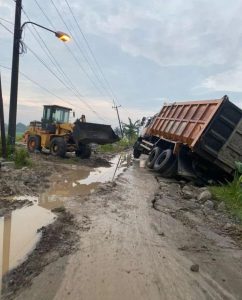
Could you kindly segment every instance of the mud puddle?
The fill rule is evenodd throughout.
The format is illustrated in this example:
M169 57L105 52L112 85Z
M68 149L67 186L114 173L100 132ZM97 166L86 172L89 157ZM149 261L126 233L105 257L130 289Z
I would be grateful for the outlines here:
M39 196L20 196L12 198L12 200L33 203L28 206L25 205L12 211L8 211L0 219L0 275L1 277L24 261L29 253L33 250L40 239L41 235L40 229L52 223L56 219L55 215L51 210L64 206L64 203L74 196L85 196L94 191L97 186L102 183L114 180L120 174L131 164L131 155L127 154L123 154L115 157L110 160L110 164L105 167L92 168L84 166L71 165L69 169L64 171L63 174L55 175L50 178L50 186Z
M95 191L99 184L107 182L112 181L126 169L132 162L132 158L130 154L123 154L118 156L117 156L110 160L110 165L105 167L90 168L90 167L74 165L70 166L70 170L66 171L64 176L61 174L54 178L52 177L53 182L48 190L39 197L38 201L40 206L48 209L52 209L60 207L67 201L72 197L79 196L81 198Z
M55 215L51 212L43 208L38 206L36 202L33 201L33 205L29 206L25 206L19 209L12 211L7 212L4 216L0 218L0 275L1 277L7 273L10 270L14 268L25 260L28 254L32 251L42 235L38 231L38 229L49 224L54 221ZM22 197L16 198L18 197L14 198L19 201ZM26 200L26 197L23 197L23 200Z

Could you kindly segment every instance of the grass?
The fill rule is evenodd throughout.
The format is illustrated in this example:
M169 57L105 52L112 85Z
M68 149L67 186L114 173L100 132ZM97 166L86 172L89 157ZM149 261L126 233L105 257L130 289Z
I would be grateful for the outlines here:
M15 163L15 167L17 168L26 167L24 166L30 167L32 166L32 162L29 156L27 149L15 146L15 150L13 154L12 152L13 152L10 145L8 143L7 145L7 156L6 160L9 161L14 161ZM0 157L2 157L2 150L1 137L0 140ZM17 136L16 139L17 141ZM22 138L22 135L21 136Z
M213 195L217 200L222 201L225 203L227 209L232 212L232 214L236 216L242 221L242 174L239 178L239 175L236 175L233 181L221 186L214 186L210 188L211 191Z
M30 159L29 154L27 150L23 148L16 148L15 150L14 157L15 167L17 168L21 168L26 166L28 167L32 166L32 161Z
M101 153L117 153L127 149L131 147L134 143L136 139L134 140L130 140L126 138L124 138L119 141L115 143L111 144L102 145L98 146L97 151Z
M17 131L16 136L16 141L19 142L23 140L23 133L18 133Z

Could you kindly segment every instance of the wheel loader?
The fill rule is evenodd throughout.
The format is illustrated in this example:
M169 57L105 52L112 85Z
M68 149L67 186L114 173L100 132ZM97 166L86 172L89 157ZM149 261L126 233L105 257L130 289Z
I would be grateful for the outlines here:
M44 105L42 121L34 121L30 122L29 129L24 133L24 138L27 144L28 152L35 152L40 151L43 149L48 149L52 155L56 156L65 157L66 152L75 152L76 156L83 158L89 158L91 154L91 150L90 143L100 144L100 145L113 143L119 140L119 137L115 134L110 125L91 123L86 122L85 116L83 115L73 123L68 122L71 110L70 108L54 105Z

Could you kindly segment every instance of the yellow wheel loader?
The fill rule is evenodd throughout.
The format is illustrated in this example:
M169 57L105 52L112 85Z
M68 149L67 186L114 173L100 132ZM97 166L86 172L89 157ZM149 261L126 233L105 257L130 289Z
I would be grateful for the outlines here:
M101 144L106 144L113 143L119 140L119 137L115 134L110 125L91 123L87 123L84 115L73 123L69 123L69 116L72 109L56 105L44 105L43 116L42 121L34 121L30 122L29 129L24 133L24 138L27 143L28 152L37 152L46 149L50 150L51 154L55 156L65 157L66 152L75 152L77 157L84 158L89 158L91 154L91 150L90 143Z

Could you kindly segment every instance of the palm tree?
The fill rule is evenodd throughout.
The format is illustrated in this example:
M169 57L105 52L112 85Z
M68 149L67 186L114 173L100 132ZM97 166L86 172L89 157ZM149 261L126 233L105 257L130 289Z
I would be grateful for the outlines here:
M130 124L122 123L123 127L123 132L125 137L126 137L130 140L131 140L137 137L139 129L141 125L140 124L140 120L137 120L133 123L131 119L129 118L128 117L129 123Z

